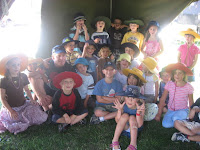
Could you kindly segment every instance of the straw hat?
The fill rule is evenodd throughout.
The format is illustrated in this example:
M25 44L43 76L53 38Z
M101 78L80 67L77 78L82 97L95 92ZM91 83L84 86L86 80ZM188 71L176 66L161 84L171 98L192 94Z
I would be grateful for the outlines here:
M32 58L28 58L28 66L30 64L37 63L38 65L43 64L43 59L41 58L35 58L37 59Z
M158 72L158 71L156 67L157 67L157 63L155 59L152 57L148 57L144 59L141 61L145 66L146 66L148 70L154 74L156 74L157 76Z
M193 29L189 28L185 31L181 31L179 34L182 36L185 36L185 34L189 34L194 36L195 38L195 40L200 40L200 35L196 33Z
M66 71L64 72L63 72L57 75L53 78L53 84L56 88L61 89L61 88L60 84L63 79L72 78L76 84L75 84L74 88L77 88L81 86L83 82L81 76L76 73L72 72L68 72Z
M127 60L130 64L131 62L131 56L129 54L125 53L124 53L122 54L121 54L117 61L121 61L123 59Z
M129 69L125 68L127 69L123 69L123 74L128 77L129 74L133 74L140 78L144 84L145 83L148 82L144 79L143 75L143 72L140 70L136 68L131 69L133 70Z
M166 72L167 72L171 73L172 71L177 69L180 70L184 71L186 74L186 75L191 76L193 76L193 74L191 70L192 69L187 68L186 65L185 65L181 63L177 63L173 64L168 64L170 65L166 66L166 70L165 68Z
M0 75L4 76L6 72L6 65L8 62L9 61L14 58L19 58L21 62L20 65L20 71L24 71L27 67L28 65L28 57L26 55L19 53L21 54L15 54L9 55L1 59L0 64Z

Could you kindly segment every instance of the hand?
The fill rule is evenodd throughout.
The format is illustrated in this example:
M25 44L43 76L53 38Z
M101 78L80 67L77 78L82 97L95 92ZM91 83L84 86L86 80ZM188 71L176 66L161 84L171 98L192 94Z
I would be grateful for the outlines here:
M50 64L49 61L49 59L45 59L43 64L45 68L47 68L48 69Z
M66 123L69 124L71 123L71 120L68 114L66 112L63 116L65 120Z
M38 102L34 100L30 100L30 103L34 105L38 105Z
M84 107L87 108L87 102L89 102L85 100L84 103Z
M94 41L95 43L99 43L100 39L101 38L96 38Z
M89 43L85 43L84 46L83 51L86 51L86 49L89 45Z
M85 24L82 24L82 27L85 33L87 30L87 28Z
M38 96L39 104L42 106L47 106L51 104L52 102L52 97L48 95L44 95L39 97Z
M138 102L137 104L136 102L137 113L140 114L144 114L145 110L145 104L144 100L139 100L143 102L142 105L139 106Z
M11 110L13 111L10 111L10 116L13 120L17 120L18 116L18 114L15 110Z
M76 30L78 33L81 29L82 28L80 24L76 26Z
M119 110L122 110L125 104L125 101L121 104L119 100L117 98L114 102L114 106L111 107L115 108Z
M158 114L157 114L155 118L156 121L160 121L161 116Z
M110 56L111 61L112 60L116 59L115 58L115 57L112 53Z

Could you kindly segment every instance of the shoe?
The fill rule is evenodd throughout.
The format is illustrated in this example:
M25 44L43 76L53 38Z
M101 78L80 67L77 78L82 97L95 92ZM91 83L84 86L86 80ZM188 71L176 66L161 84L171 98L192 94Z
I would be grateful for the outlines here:
M197 143L200 147L200 142L196 142L196 145Z
M85 117L84 119L83 119L80 121L79 122L80 125L85 125L87 122Z
M118 141L114 142L113 141L111 145L110 143L110 147L113 149L111 150L121 150L120 146ZM116 149L113 147L118 146L118 148Z
M171 140L174 141L179 141L186 142L190 142L190 140L186 138L187 137L183 134L179 132L180 133L175 132L172 136Z
M90 120L90 124L99 124L100 122L100 121L99 117L95 116L95 115L94 113Z
M63 124L59 124L58 126L58 130L59 132L63 132L67 130L67 129L70 125L71 124L64 123Z

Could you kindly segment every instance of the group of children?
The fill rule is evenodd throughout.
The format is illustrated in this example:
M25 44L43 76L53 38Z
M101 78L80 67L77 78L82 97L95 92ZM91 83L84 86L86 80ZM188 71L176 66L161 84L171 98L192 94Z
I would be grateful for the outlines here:
M94 113L90 120L90 124L98 124L101 122L115 118L117 124L111 146L113 150L120 149L119 138L122 133L130 137L130 144L126 149L133 150L137 150L137 133L142 130L144 121L149 121L154 119L159 121L163 112L165 113L162 123L163 127L168 128L174 127L182 133L174 133L171 140L192 141L200 142L200 127L199 120L200 104L198 99L193 105L193 87L187 80L187 76L193 76L192 70L196 63L200 51L194 44L194 40L200 39L199 35L191 29L181 32L186 38L186 44L179 47L178 63L168 65L159 72L158 61L158 57L163 51L162 41L158 38L159 24L155 21L151 21L147 27L147 34L144 36L136 30L144 23L140 20L132 19L125 21L129 26L131 31L126 33L121 40L117 39L122 44L120 47L116 46L111 51L109 46L110 42L108 33L104 31L104 28L108 29L110 25L110 20L104 16L96 17L94 25L97 29L90 39L84 21L86 20L84 15L80 13L74 17L75 26L71 30L70 37L65 37L61 45L53 47L52 52L58 54L44 61L40 59L29 59L23 55L10 55L4 58L0 62L0 73L3 77L0 83L0 90L2 106L0 117L0 133L8 130L12 133L16 134L25 130L30 126L34 124L40 124L46 121L48 116L45 111L51 110L53 114L51 119L53 123L58 123L59 132L63 132L70 126L77 123L85 124L88 113L88 107L94 108ZM53 80L50 84L46 75L45 68L51 67L50 59L57 61L57 66L58 70L66 62L53 57L65 57L68 64L68 70L62 71L58 74L52 74L48 76ZM48 94L43 90L36 94L34 99L28 88L29 81L31 83L33 92L37 89L42 89L46 84L53 88L55 94ZM141 51L145 58L139 62L135 59ZM28 77L22 73L26 68L29 70ZM43 99L42 104L40 103L44 111L39 106L37 100ZM24 99L24 89L29 99L29 100ZM76 44L80 44L79 50L75 50ZM115 25L113 27L119 30L119 26ZM114 57L116 53L119 54L119 58ZM118 18L114 23L120 23ZM188 113L190 118L187 120Z

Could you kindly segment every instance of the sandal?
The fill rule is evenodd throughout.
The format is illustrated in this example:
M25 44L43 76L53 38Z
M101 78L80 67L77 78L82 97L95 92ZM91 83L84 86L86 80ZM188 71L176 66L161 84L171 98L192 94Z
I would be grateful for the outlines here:
M129 145L126 150L129 150L127 149L132 150L137 150L137 145L136 147L132 145Z
M121 150L120 146L118 141L114 141L116 142L112 142L112 144L110 144L110 146L112 149L113 150ZM119 148L117 149L114 148L114 146L119 146Z

